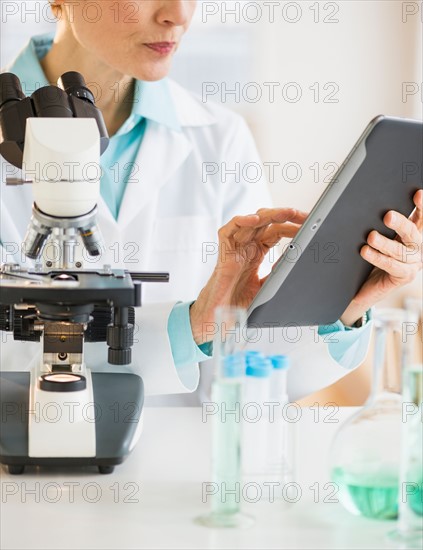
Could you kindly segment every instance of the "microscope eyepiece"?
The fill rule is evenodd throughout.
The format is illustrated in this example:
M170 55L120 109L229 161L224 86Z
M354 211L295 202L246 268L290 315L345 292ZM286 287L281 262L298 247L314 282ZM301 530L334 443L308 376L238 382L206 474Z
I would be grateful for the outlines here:
M31 96L34 109L37 117L66 118L71 118L74 116L68 101L68 97L66 93L59 88L51 86L46 86L36 90Z
M58 85L70 96L75 96L83 100L87 100L95 106L95 100L94 96L90 90L87 86L85 81L83 77L80 73L73 71L69 71L61 76L58 81Z
M95 97L88 87L82 75L72 70L62 75L59 80L59 86L46 86L39 88L27 97L23 92L19 78L15 74L9 73L0 74L0 155L11 164L21 169L23 161L23 152L25 144L26 126L27 118L94 118L97 124L100 135L100 155L107 149L109 141L108 134L101 111L95 106Z
M4 73L0 75L0 109L2 109L5 104L11 101L20 101L26 97L22 90L21 83L18 77L11 73Z

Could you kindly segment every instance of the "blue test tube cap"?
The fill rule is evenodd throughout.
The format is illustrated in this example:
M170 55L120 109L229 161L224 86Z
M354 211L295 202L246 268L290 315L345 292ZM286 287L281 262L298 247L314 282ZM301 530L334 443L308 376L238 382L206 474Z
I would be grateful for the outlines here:
M273 356L270 356L269 358L271 362L274 369L288 369L290 366L290 359L288 356L284 355L277 355Z
M247 365L253 365L258 363L262 363L266 358L265 357L261 352L255 351L248 351L250 352L246 352L245 357L246 355L246 361Z
M261 378L269 377L271 373L272 369L272 362L265 358L261 359L257 358L247 363L246 374L247 376L251 376Z
M223 373L222 373L225 378L235 378L244 376L245 368L245 357L241 354L233 354L235 355L230 355L223 358Z

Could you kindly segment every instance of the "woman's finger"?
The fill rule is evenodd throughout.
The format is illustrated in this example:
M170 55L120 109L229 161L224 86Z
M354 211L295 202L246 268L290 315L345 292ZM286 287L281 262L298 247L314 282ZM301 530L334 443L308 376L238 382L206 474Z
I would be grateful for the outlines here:
M403 215L398 212L393 211L389 211L385 216L383 220L385 224L388 228L393 229L398 235L401 239L404 244L408 245L415 244L419 244L421 241L421 235L419 230L416 225L411 219L407 218Z
M266 229L265 233L260 237L260 241L266 246L270 248L274 246L279 243L282 238L291 238L295 237L302 225L296 224L287 223L285 224L274 224Z
M219 229L218 234L220 240L229 239L239 230L244 227L256 227L260 220L259 216L256 213L251 215L243 216L237 216L232 219L226 224Z
M404 244L399 241L385 237L375 230L368 235L367 243L374 249L403 263L418 263L422 261L419 244Z
M303 224L309 214L292 208L286 208L282 209L261 209L257 211L257 215L261 218L255 228L256 229L260 228L265 229L272 224L282 224L288 222L296 224ZM255 231L249 228L243 228L236 232L235 240L239 243L244 243L248 242L253 238L259 238L259 234L254 235Z
M235 232L233 235L233 240L237 243L242 245L253 241L257 240L257 233L263 229L260 227L243 227Z
M303 212L293 208L276 208L272 209L261 209L256 212L260 217L260 225L263 226L268 225L272 223L279 223L290 222L300 224L304 223L308 216L308 213Z
M413 198L413 201L415 205L415 209L412 213L409 218L417 227L420 232L423 228L423 190L421 189L416 192Z
M413 280L418 271L417 264L406 264L382 253L374 249L368 245L364 245L360 252L361 256L372 265L384 271L393 277L409 282L409 281Z

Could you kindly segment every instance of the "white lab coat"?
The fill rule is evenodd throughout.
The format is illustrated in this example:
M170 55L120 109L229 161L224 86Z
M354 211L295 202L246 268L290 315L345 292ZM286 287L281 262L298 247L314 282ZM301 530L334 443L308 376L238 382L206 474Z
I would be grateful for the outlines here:
M235 215L252 213L261 207L272 206L264 176L256 183L246 183L235 173L222 175L222 169L235 169L238 162L241 169L248 163L261 163L253 139L243 119L230 111L217 105L206 104L170 80L170 87L182 133L149 121L136 162L137 169L127 186L117 222L100 198L98 219L107 249L100 262L85 262L86 267L108 263L136 271L170 271L170 284L144 284L143 307L138 310L136 320L138 328L131 369L142 374L147 394L151 395L193 392L199 384L199 370L197 365L175 370L167 329L169 315L176 301L194 301L211 274L217 259L217 230ZM290 397L296 398L330 384L348 372L329 356L326 344L309 329L304 329L302 337L294 343L279 338L271 348L273 353L291 352L293 366L290 378ZM16 253L16 243L21 243L31 214L32 192L30 184L17 188L1 186L1 219L2 263L8 261L29 262ZM39 344L14 342L3 333L1 351L2 369L23 370L40 352ZM94 371L106 367L106 344L86 344L87 363ZM17 175L18 170L2 161L1 170L2 181L9 175ZM363 360L367 345L362 342L354 360L356 366ZM204 384L202 396L206 397L210 375L204 365ZM262 349L267 338L262 336L261 341L250 347ZM213 176L204 175L213 168L218 173Z

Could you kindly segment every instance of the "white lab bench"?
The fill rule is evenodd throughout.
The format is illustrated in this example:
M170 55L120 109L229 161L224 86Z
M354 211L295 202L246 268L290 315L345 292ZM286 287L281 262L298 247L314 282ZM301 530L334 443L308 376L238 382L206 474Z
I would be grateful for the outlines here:
M1 550L58 549L274 549L381 549L388 547L384 535L396 526L393 521L377 521L350 515L340 504L324 501L330 499L331 486L323 487L330 481L328 470L330 443L338 427L356 409L341 409L330 417L340 423L327 423L330 411L322 409L303 409L301 419L296 423L297 441L297 482L302 491L298 503L287 506L283 501L248 503L244 510L256 518L255 526L245 529L210 529L196 525L193 518L208 511L208 505L202 502L203 483L210 481L210 443L211 421L203 422L201 408L147 408L144 412L144 432L138 445L130 457L110 475L100 475L93 471L39 470L29 468L22 476L10 476L3 467L1 473L1 531L0 546Z

